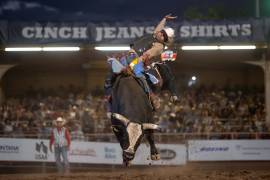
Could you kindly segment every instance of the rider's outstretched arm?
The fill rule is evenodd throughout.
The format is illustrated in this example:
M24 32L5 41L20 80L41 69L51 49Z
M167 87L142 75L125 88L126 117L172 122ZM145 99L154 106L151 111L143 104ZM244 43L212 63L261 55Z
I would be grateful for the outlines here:
M163 29L164 29L165 25L166 25L166 21L168 20L172 20L178 18L175 16L171 16L171 14L169 14L165 16L164 17L159 23L156 27L154 31L154 35L159 32Z
M164 17L156 27L154 31L153 37L156 39L156 42L153 43L151 48L146 51L141 57L141 58L144 62L147 61L151 60L153 57L158 56L162 53L165 45L164 38L162 39L158 37L162 36L162 33L160 33L164 30L167 19L168 20L178 18L174 16L170 16L172 15L170 14Z

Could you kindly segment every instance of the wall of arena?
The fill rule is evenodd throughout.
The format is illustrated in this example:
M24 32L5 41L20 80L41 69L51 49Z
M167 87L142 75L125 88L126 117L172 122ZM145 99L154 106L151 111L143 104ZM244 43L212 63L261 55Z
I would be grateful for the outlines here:
M229 84L234 85L238 85L243 86L247 85L252 86L263 86L264 82L264 77L263 72L262 70L258 68L246 69L212 69L208 68L202 69L201 68L193 69L191 67L191 69L186 72L185 72L188 76L189 78L194 75L198 78L198 83L201 84L208 86L214 84L215 84L222 87Z
M36 90L41 89L53 89L57 90L60 86L67 87L71 85L78 87L84 90L91 91L98 90L96 89L102 90L105 77L107 73L107 68L96 68L94 67L85 69L80 66L72 66L52 68L50 67L40 69L34 66L28 67L16 67L8 71L3 78L3 88L6 95L10 96L22 94L31 87ZM178 87L185 87L192 76L196 76L198 85L210 86L214 84L219 87L223 87L227 85L252 86L263 87L264 82L263 71L259 68L233 68L235 69L225 68L221 69L208 67L209 68L195 67L182 67L178 65L172 69L175 75Z

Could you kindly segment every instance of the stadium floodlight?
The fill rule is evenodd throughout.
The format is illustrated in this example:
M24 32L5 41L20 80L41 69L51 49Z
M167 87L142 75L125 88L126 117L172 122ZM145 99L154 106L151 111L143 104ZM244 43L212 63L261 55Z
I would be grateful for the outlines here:
M4 49L6 50L4 51L11 52L25 52L28 51L26 52L38 51L42 51L42 48L40 47L8 47Z
M219 46L219 49L222 50L243 50L256 49L256 46L254 45L247 45L239 46L234 45L230 46Z
M94 48L95 50L106 51L126 51L130 50L130 47L128 46L98 46Z
M184 50L218 50L218 46L182 46L181 49Z
M42 51L79 51L80 49L80 47L44 47L43 46Z

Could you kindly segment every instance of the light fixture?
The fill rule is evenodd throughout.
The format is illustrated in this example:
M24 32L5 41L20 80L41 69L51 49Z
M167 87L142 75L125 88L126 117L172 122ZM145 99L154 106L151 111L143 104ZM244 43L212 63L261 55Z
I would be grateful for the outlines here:
M128 46L99 46L95 47L95 50L106 51L126 51L130 50L130 47Z
M8 47L4 49L6 50L4 51L11 52L27 52L44 51L79 51L80 49L80 47Z
M40 47L8 47L4 49L6 50L4 51L11 52L16 52L31 51L42 51L42 48Z
M191 79L194 81L196 81L197 77L196 79L196 76L192 76Z
M181 49L184 50L249 50L256 49L256 46L254 45L223 45L219 46L215 45L216 46L182 46Z
M250 49L256 49L256 46L254 45L249 45L237 46L231 45L233 46L219 46L219 49L224 50L240 50L243 49L241 50Z
M217 50L218 48L218 46L182 46L181 49L184 50Z
M45 51L79 51L80 49L80 47L43 47L42 50Z

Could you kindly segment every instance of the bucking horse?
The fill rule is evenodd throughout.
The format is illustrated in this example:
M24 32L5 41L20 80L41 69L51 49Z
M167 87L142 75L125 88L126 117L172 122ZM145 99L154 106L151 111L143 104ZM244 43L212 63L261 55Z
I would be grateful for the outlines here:
M150 100L148 96L145 92L139 79L131 75L123 74L119 74L116 78L112 90L112 113L111 118L113 131L117 138L123 151L123 162L126 166L134 159L136 151L141 142L144 135L148 141L150 146L151 158L153 160L159 160L159 155L157 149L154 142L154 130L158 130L159 126L153 123L153 108L151 104Z
M154 130L158 130L160 129L158 125L154 124L153 119L153 106L150 99L149 94L145 92L144 88L144 84L140 78L135 77L132 73L128 73L127 71L118 71L121 72L114 76L112 85L111 90L111 119L112 127L113 131L117 138L123 151L123 163L128 166L134 158L137 149L141 143L142 138L145 136L150 146L150 152L152 160L159 160L160 156L154 142ZM153 68L156 72L160 83L159 84L161 89L171 89L170 84L172 84L172 76L168 76L171 72L166 65L161 63L162 64L154 64ZM112 81L112 77L108 80Z

